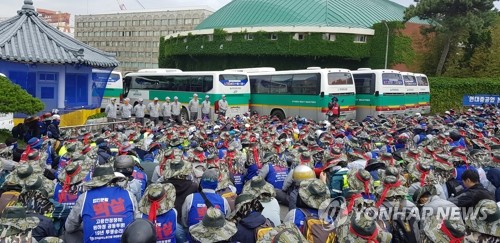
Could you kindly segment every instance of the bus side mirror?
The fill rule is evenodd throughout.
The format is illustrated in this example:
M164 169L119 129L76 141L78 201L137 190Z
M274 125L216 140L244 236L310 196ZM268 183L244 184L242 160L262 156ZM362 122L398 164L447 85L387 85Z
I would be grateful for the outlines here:
M321 98L324 98L325 94L324 92L321 92L320 95Z
M377 96L379 96L379 91L376 91L374 95Z

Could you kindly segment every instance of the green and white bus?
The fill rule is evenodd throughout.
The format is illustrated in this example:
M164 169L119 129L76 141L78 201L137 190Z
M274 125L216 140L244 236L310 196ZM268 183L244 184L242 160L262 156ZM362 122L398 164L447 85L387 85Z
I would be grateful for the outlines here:
M406 110L405 112L412 115L421 112L419 105L419 91L417 82L416 78L414 74L409 72L400 72L403 77L404 82L405 86L405 104Z
M419 107L422 114L426 114L430 113L431 109L430 100L430 88L428 79L426 75L424 74L417 73L415 74L418 85L419 99Z
M242 71L247 71L250 77L251 91L251 100L250 104L251 110L263 115L267 115L276 116L281 119L291 116L299 116L309 118L307 119L322 120L327 119L328 104L334 96L338 98L339 104L341 108L341 118L346 119L353 119L356 117L355 96L355 89L353 79L350 70L333 68L329 69L313 68L309 68L305 70L273 71L269 70L252 72L241 68Z
M115 98L119 99L123 91L123 81L121 72L117 71L112 71L111 73L108 71L93 69L92 74L92 78L95 83L100 87L105 85L105 89L101 103L101 109L104 109L109 103L111 98Z
M356 106L357 120L360 121L364 119L368 116L376 116L382 114L390 115L391 114L405 114L405 88L403 78L400 72L396 70L384 69L376 69L362 68L352 72L354 78L356 90Z
M130 103L135 104L141 97L144 101L145 106L156 97L163 103L166 97L170 97L172 102L176 95L182 104L181 116L185 119L189 119L188 104L196 92L199 96L200 104L205 99L205 95L209 95L212 107L225 95L229 106L226 116L232 117L238 115L242 115L249 111L250 89L248 74L240 72L220 71L184 72L173 71L169 72L142 72L130 73L125 76L124 81L123 98L130 98ZM212 108L212 118L214 113L214 108Z

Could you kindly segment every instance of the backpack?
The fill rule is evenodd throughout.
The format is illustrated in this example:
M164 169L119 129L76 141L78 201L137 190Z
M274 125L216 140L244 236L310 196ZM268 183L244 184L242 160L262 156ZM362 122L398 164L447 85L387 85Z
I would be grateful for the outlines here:
M308 241L312 243L333 243L335 240L335 233L333 229L327 230L329 227L329 223L325 222L317 217L312 215L308 210L302 209L298 208L305 216L305 220L303 234Z
M262 240L265 234L266 234L273 229L274 225L273 224L270 220L266 218L266 219L265 223L261 225L255 229L255 240L258 241Z
M13 191L9 191L2 193L2 194L0 198L0 213L3 212L4 209L9 206L15 206L16 202L17 203L20 193L21 192Z
M338 196L343 196L344 192L348 190L347 175L348 170L344 169L335 172L330 176L329 187L329 188L331 192L331 197L334 198Z
M463 187L458 181L457 179L453 178L451 179L449 179L446 183L446 185L448 193L448 197L456 196L463 192L464 188Z
M234 211L235 209L235 202L237 195L237 194L233 192L228 188L224 189L216 192L222 197L225 198L229 205L231 209L231 211Z

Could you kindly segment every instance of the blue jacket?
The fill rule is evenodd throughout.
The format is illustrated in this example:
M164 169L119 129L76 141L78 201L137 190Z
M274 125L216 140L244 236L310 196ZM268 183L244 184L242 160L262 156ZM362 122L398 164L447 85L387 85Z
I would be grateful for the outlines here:
M500 202L500 168L491 168L487 173L487 178L495 187L496 188L495 193L495 200L496 202Z

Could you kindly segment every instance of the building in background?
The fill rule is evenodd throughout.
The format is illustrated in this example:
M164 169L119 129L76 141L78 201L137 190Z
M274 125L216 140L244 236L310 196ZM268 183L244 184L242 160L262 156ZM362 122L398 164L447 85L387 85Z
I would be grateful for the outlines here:
M171 35L175 33L193 30L196 26L214 12L207 7L196 9L170 10L164 11L148 11L122 12L110 14L84 15L75 15L75 37L83 42L100 49L109 52L116 53L117 58L120 62L118 69L123 72L134 71L145 68L158 68L159 44L161 36Z
M38 8L35 10L39 13L39 17L43 18L46 22L50 24L59 30L63 32L71 35L73 31L72 32L72 27L70 26L70 22L71 14L58 11L56 11L45 9Z

